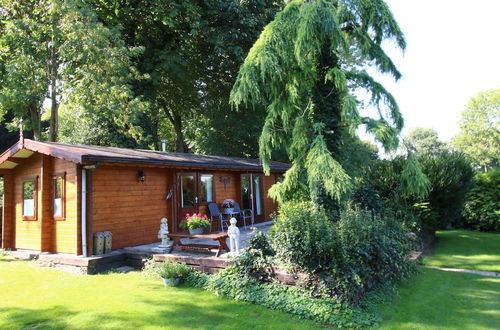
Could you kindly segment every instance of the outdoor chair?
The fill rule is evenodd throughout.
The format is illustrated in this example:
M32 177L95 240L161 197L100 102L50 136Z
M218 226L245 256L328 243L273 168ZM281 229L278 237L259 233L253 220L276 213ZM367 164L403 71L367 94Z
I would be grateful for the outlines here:
M220 224L220 228L221 232L224 231L223 226L225 224L227 228L228 226L228 220L223 218L223 216L218 207L216 203L212 203L208 204L208 207L210 215L210 221L213 222L219 220Z
M251 219L251 224L253 227L254 221L253 212L251 209L247 209L241 210L239 204L240 203L234 202L234 211L239 213L239 216L242 221L246 230L247 226L246 223L246 219Z

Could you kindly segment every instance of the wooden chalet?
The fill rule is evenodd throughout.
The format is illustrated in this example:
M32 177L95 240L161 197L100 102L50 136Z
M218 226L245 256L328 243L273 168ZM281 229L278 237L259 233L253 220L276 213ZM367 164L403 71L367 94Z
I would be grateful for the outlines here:
M239 202L241 207L254 210L254 222L269 220L270 214L276 210L276 204L266 195L269 189L289 167L287 163L271 162L271 176L265 176L259 160L251 159L153 151L33 141L23 138L0 156L0 174L4 181L4 200L2 228L2 247L6 249L21 249L81 255L92 255L93 237L96 232L112 231L112 248L116 249L156 242L161 218L168 217L170 232L179 232L179 224L187 213L207 213L207 203L214 202L220 206L224 199L231 198ZM219 223L214 223L212 229L217 230Z

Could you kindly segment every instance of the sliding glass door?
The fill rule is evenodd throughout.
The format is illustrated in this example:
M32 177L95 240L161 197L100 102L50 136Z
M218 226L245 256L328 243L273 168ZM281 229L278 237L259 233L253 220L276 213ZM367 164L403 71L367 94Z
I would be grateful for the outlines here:
M256 174L242 174L241 177L241 185L242 209L252 209L254 217L254 221L260 221L264 220L263 190L262 187L262 175Z

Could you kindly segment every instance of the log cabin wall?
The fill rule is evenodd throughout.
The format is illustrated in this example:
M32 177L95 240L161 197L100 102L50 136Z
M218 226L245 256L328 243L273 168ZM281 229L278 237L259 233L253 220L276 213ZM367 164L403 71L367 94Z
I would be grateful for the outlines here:
M65 183L63 188L64 190L64 203L65 213L63 218L59 219L54 219L52 211L52 219L53 223L52 228L52 252L59 252L77 254L79 248L77 235L79 224L78 207L79 209L78 190L79 183L76 164L71 162L56 158L53 158L53 166L51 180L56 175L63 175ZM53 196L51 193L51 204L53 201ZM51 189L53 189L52 182L51 183Z
M172 184L172 171L168 169L148 167L144 168L132 166L103 166L92 171L92 233L107 231L111 231L113 235L113 249L150 243L158 240L157 235L160 225L160 218L165 217L172 221L172 200L164 200ZM142 170L145 174L145 179L142 183L138 177L138 171Z
M263 175L263 203L264 207L265 221L268 221L272 219L272 214L276 212L277 210L278 205L273 199L268 196L269 189L277 182L277 176L276 174L272 174L268 176Z
M4 189L2 215L2 242L1 247L5 249L9 249L14 248L15 230L15 219L13 211L14 209L14 188L13 179L14 179L12 170L7 170L2 173L3 177Z
M13 171L14 177L14 198L15 232L15 248L35 250L40 251L42 247L41 244L41 222L42 212L41 214L42 199L41 182L42 158L41 154L35 153L30 157L23 160L22 164L18 165ZM35 220L23 220L23 182L28 179L32 179L36 181L37 191L37 201L35 205Z

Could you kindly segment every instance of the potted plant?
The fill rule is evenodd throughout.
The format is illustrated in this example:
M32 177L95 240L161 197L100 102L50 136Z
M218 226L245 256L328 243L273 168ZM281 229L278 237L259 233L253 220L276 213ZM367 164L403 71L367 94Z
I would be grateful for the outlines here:
M230 213L234 211L234 205L235 201L232 199L225 199L222 204L222 206L224 210L225 213Z
M163 281L165 286L176 286L180 284L181 280L186 278L190 271L191 273L191 268L184 263L179 263L171 261L164 261L159 267L159 274Z
M207 215L203 214L196 214L196 213L192 215L186 214L186 218L180 225L181 228L188 229L191 235L202 234L205 230L209 229L211 224L209 220L208 219Z

